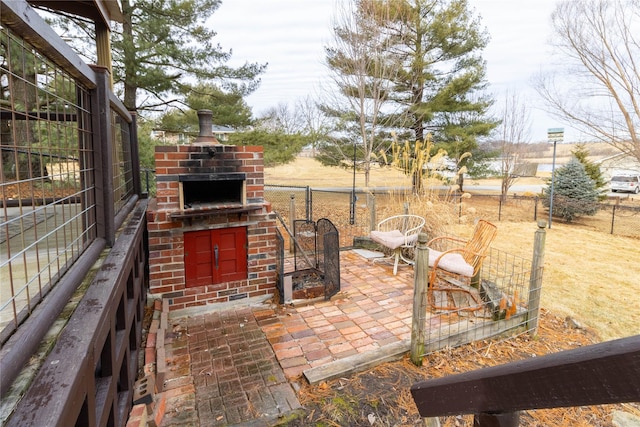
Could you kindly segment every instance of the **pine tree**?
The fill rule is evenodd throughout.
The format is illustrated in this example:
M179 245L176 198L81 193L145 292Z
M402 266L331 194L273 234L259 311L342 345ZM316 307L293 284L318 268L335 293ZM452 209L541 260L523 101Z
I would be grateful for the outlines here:
M472 12L467 0L359 0L357 10L369 13L352 28L336 28L339 38L344 42L339 49L327 51L329 63L335 73L344 77L340 84L341 93L352 100L352 108L325 111L329 116L341 118L338 134L349 139L330 142L332 146L324 148L324 153L329 155L327 161L353 151L353 140L360 142L363 164L367 164L372 159L368 155L391 143L389 131L393 130L399 139L423 143L430 134L435 142L434 150L444 148L462 168L469 154L477 145L477 137L489 134L498 123L486 116L493 100L483 92L486 87L486 65L480 52L488 44L488 35ZM361 138L369 137L361 142L348 132L353 128L347 125L355 122L360 124L359 136ZM420 180L414 175L414 190L419 190Z
M221 100L235 102L237 96L244 97L256 90L260 82L258 76L266 69L266 64L248 63L236 68L226 65L231 58L231 51L223 49L215 40L216 33L207 22L220 5L222 0L120 0L123 22L114 24L112 30L112 50L114 91L121 97L126 108L131 111L165 111L168 106L185 105L184 99L200 87L214 87L232 97ZM95 47L95 29L84 20L65 15L50 19L57 31L71 39L70 45L89 63L97 63L97 54Z
M205 21L219 8L220 0L121 0L124 19L121 30L114 32L114 81L124 86L124 104L129 110L146 109L162 109L189 94L194 80L200 83L214 83L225 91L247 95L256 89L259 82L257 76L264 71L265 65L248 63L238 68L229 67L226 63L231 57L231 52L223 50L214 40L216 33ZM145 96L141 102L139 96L142 92Z
M598 208L598 192L593 181L586 172L584 166L574 157L570 162L556 170L553 180L553 215L562 218L566 221L569 222L582 215L596 215ZM549 180L548 186L543 189L543 205L548 208L550 204L551 186L552 180Z
M404 0L390 3L398 10L390 16L394 19L387 24L389 31L398 41L392 49L395 60L404 65L404 70L395 76L391 97L397 104L404 107L404 117L413 133L414 140L423 140L427 133L433 133L436 141L444 140L455 141L459 144L473 140L475 135L487 135L496 124L484 117L493 100L482 92L486 87L486 65L481 54L489 39L485 29L481 27L479 18L473 15L467 0ZM461 154L473 148L468 146L460 150Z
M588 159L589 153L585 144L576 144L576 148L571 152L581 164L582 163L588 176L594 181L595 187L599 194L599 200L603 200L606 199L606 192L608 184L603 175L598 165Z

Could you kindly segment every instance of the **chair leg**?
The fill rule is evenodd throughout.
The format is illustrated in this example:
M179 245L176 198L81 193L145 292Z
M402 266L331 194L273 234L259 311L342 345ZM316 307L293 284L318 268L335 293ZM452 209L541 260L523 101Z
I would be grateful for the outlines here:
M394 250L394 259L395 257L394 264L393 275L396 275L397 273L398 266L400 257L401 257L401 248L398 248Z
M404 262L409 265L414 265L414 260L409 259L405 257L402 253L402 250L400 249L399 255L403 262Z
M399 267L400 260L410 265L413 265L413 261L406 259L402 254L402 248L400 247L395 249L394 249L392 253L388 256L383 258L377 258L373 260L374 263L380 261L393 261L393 275L397 275L398 265Z

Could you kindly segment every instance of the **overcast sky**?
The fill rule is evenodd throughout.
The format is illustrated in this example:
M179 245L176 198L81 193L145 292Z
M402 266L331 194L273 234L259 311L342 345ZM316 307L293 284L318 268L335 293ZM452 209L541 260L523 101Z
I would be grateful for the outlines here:
M210 21L218 34L216 38L223 48L233 50L233 58L229 65L237 65L247 62L269 63L267 70L261 77L262 82L259 89L246 99L256 116L279 103L287 103L292 107L297 100L308 95L317 96L327 83L328 71L323 62L324 58L323 47L331 41L331 23L336 0L223 0L222 4ZM503 102L501 97L507 89L517 92L534 107L540 105L535 92L531 87L532 76L551 63L551 48L548 43L550 36L550 17L557 0L469 0L469 4L481 17L482 23L488 30L492 40L482 54L487 62L487 76L490 84L489 91L495 95L498 105ZM538 107L532 110L532 128L531 137L533 141L546 140L548 128L565 127L565 142L577 137L567 125L545 115Z

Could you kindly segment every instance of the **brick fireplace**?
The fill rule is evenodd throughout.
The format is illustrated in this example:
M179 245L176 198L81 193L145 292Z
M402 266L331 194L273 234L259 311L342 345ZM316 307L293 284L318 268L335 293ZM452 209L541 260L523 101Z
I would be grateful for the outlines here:
M213 303L230 301L273 294L276 286L276 221L269 204L264 200L263 147L222 145L215 143L199 143L193 145L165 146L156 147L155 157L157 184L156 198L150 201L148 209L150 292L168 299L171 310Z

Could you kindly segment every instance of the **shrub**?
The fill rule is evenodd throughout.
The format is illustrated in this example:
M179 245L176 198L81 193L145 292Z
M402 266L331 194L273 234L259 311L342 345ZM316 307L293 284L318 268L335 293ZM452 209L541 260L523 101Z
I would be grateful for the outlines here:
M557 169L553 181L554 192L553 199L553 210L552 215L560 217L569 222L582 215L595 215L597 212L599 195L594 182L585 171L584 165L574 157L568 164ZM543 189L543 205L549 209L552 180L549 180L547 187Z

